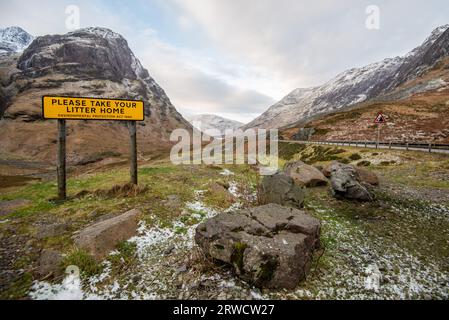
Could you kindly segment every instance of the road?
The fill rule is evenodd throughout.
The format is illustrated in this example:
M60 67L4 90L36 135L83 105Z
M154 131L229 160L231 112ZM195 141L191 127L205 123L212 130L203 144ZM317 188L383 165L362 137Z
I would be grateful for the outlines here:
M377 148L375 142L358 142L340 141L336 142L322 141L307 141L285 140L281 140L284 142L303 144L327 145L346 146L350 146L363 148L380 149L405 150L403 151L416 151L436 153L449 154L449 145L437 144L436 146L435 144L429 149L429 145L421 144L415 144L411 143L407 145L406 143L394 143L391 145L388 143L380 143Z

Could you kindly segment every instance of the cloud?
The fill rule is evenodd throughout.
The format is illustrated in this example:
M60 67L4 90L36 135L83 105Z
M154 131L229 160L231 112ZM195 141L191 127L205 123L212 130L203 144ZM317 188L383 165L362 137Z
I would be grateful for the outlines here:
M178 48L160 40L155 33L150 36L145 36L146 45L138 50L140 60L150 71L151 76L162 86L180 112L186 115L205 113L226 114L237 120L249 121L256 116L269 105L273 104L276 100L254 90L246 89L230 84L227 80L233 77L238 77L239 72L238 67L222 65L210 58L204 57L184 48ZM224 77L220 76L223 69L230 72Z
M279 81L295 87L305 87L320 84L347 68L364 65L388 57L407 52L422 41L434 27L449 22L449 3L444 0L423 1L349 0L343 2L330 0L311 1L301 0L250 0L242 1L198 0L194 1L170 0L174 10L191 18L207 35L211 42L223 52L244 64L263 69L271 76L274 82ZM365 26L367 6L376 4L380 8L381 20L381 30L368 30Z

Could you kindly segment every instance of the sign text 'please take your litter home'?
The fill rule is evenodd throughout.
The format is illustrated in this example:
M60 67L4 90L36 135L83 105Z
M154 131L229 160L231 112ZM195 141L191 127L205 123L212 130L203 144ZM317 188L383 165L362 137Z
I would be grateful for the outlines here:
M44 96L42 104L43 108L42 112L44 119L56 119L79 120L98 120L133 121L143 121L145 116L144 113L144 105L143 101L109 99L70 97Z

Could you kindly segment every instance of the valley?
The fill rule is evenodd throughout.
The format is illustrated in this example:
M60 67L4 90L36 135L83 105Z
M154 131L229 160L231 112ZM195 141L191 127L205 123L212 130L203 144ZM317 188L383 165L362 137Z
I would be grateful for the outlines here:
M362 162L380 177L380 186L375 188L376 201L369 203L333 199L327 186L306 188L305 211L321 220L323 249L317 253L309 276L294 290L277 290L260 289L235 278L231 268L217 266L205 258L194 244L193 235L199 223L222 212L257 206L257 187L261 180L256 168L248 166L174 166L162 154L159 160L139 161L140 189L133 191L114 187L125 185L128 179L128 164L117 162L91 164L71 172L69 182L69 202L51 201L57 191L54 180L31 181L24 185L2 188L1 203L27 199L25 203L1 217L2 270L10 270L9 277L1 276L2 298L70 299L347 299L447 299L449 243L447 239L449 228L449 163L445 155L383 150L377 151L348 147L302 146L281 142L279 165L298 159L317 166L325 166L332 159L357 164ZM131 209L140 209L140 226L136 236L123 243L102 261L96 261L73 245L72 235L84 226ZM48 250L60 252L62 260L56 277L36 276L40 262L39 252ZM64 267L71 264L79 265L81 276L76 282L64 273ZM380 287L371 288L366 282L380 274ZM331 149L336 156L325 156Z
M190 115L189 121L178 111L166 93L139 61L123 36L107 28L87 27L63 34L34 37L19 27L0 29L0 299L71 300L323 300L449 300L449 159L447 154L416 151L407 144L449 144L449 24L434 29L423 43L407 54L344 71L322 85L294 90L247 125L215 114ZM266 157L244 165L251 155L249 138L231 136L229 164L205 161L198 149L212 139L222 147L227 130L279 129L279 142L276 133L261 135ZM263 101L255 92L224 90L214 90L212 82L200 80L216 101L227 101L226 109L252 112L247 94ZM66 122L67 147L61 148L57 121L44 119L42 96L51 96L53 105L69 115L83 113L75 120ZM325 145L326 141L375 141L406 144L406 150L390 148L370 149L352 145ZM57 197L57 158L67 157L67 197ZM130 137L137 133L138 182L130 183ZM131 131L124 121L126 112L137 107L133 100L143 113ZM98 104L71 101L68 96L102 98ZM225 149L205 149L221 160ZM381 112L386 119L380 130L374 120ZM273 168L263 167L267 158L277 165ZM85 121L99 116L107 121ZM155 70L162 71L157 60ZM56 156L62 148L65 154Z

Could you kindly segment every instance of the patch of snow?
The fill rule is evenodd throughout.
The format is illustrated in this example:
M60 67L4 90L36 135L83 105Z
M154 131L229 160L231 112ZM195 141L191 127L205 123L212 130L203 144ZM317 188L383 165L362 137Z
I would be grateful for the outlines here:
M221 173L220 171L220 175L227 176L233 176L234 174L233 172L227 169L224 169Z
M379 289L382 275L377 265L375 264L371 264L366 268L365 272L367 276L365 280L365 287L367 290L371 290L379 293Z

